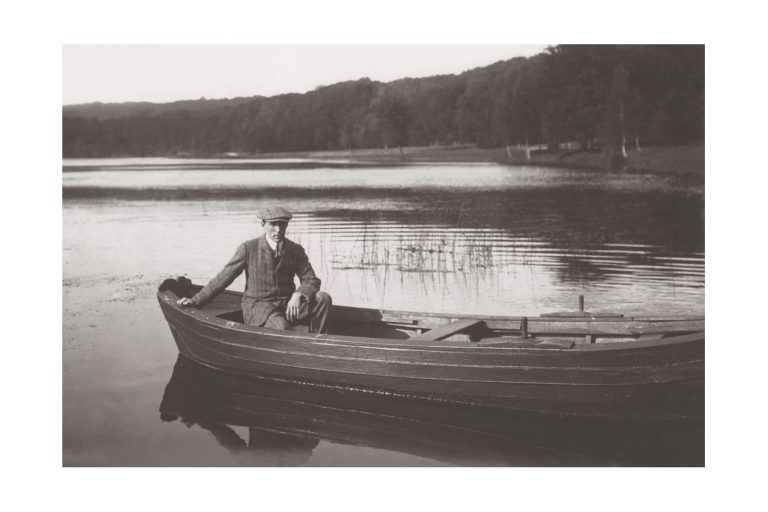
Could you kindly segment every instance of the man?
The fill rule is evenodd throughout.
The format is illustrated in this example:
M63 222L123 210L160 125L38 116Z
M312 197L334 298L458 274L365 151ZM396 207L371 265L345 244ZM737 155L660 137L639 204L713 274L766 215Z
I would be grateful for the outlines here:
M245 270L246 283L242 301L244 319L246 324L290 331L298 324L308 322L310 333L325 333L332 301L329 294L319 291L321 280L317 278L302 246L286 238L285 233L292 214L281 206L271 206L257 212L266 235L241 244L230 261L205 287L192 298L182 298L177 303L182 306L202 307L227 287ZM294 283L294 275L299 277L300 285L297 289Z

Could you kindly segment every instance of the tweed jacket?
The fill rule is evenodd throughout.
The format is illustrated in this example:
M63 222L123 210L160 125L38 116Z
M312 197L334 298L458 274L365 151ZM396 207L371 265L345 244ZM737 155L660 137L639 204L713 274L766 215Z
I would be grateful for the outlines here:
M312 301L320 288L321 280L317 278L302 246L285 238L282 243L282 256L278 259L266 241L266 234L258 238L241 243L232 258L218 274L198 293L191 299L200 307L206 304L233 282L244 270L246 274L246 282L242 302L244 312L248 310L252 325L264 325L269 314L296 291ZM300 278L300 285L297 290L294 281L294 275Z

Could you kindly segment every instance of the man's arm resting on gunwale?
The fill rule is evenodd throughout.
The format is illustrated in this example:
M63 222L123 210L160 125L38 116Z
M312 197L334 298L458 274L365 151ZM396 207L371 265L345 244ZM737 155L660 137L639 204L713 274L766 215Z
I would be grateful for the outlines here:
M247 259L245 244L243 243L237 249L234 255L221 271L199 292L186 303L178 302L182 305L193 305L199 307L203 306L212 300L236 279L242 272L245 268Z

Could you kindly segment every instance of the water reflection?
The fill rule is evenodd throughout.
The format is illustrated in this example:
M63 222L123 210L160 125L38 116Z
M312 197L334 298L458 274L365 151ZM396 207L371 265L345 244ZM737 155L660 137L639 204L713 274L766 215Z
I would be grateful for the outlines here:
M703 465L703 426L697 423L638 424L615 421L611 423L556 418L526 417L498 411L472 409L434 402L358 394L352 391L234 375L209 369L179 355L160 407L162 421L181 421L191 428L204 429L240 465L269 466L314 465L313 452L320 442L375 448L422 457L423 465L444 464L466 466ZM382 463L375 455L360 465L376 466ZM247 441L236 431L247 427ZM350 465L339 458L333 465Z
M179 420L190 428L196 426L210 433L219 445L227 451L238 464L244 466L299 466L304 464L310 459L313 449L318 445L319 440L315 438L266 430L252 427L248 428L248 441L243 440L235 429L221 422L202 419L193 419L189 417L180 417L174 413L161 413L161 420L168 422Z

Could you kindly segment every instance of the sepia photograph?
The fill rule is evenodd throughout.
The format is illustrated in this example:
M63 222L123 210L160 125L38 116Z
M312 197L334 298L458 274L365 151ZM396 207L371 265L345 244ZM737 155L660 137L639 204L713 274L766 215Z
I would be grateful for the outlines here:
M705 44L567 44L62 44L62 466L67 467L705 467Z

